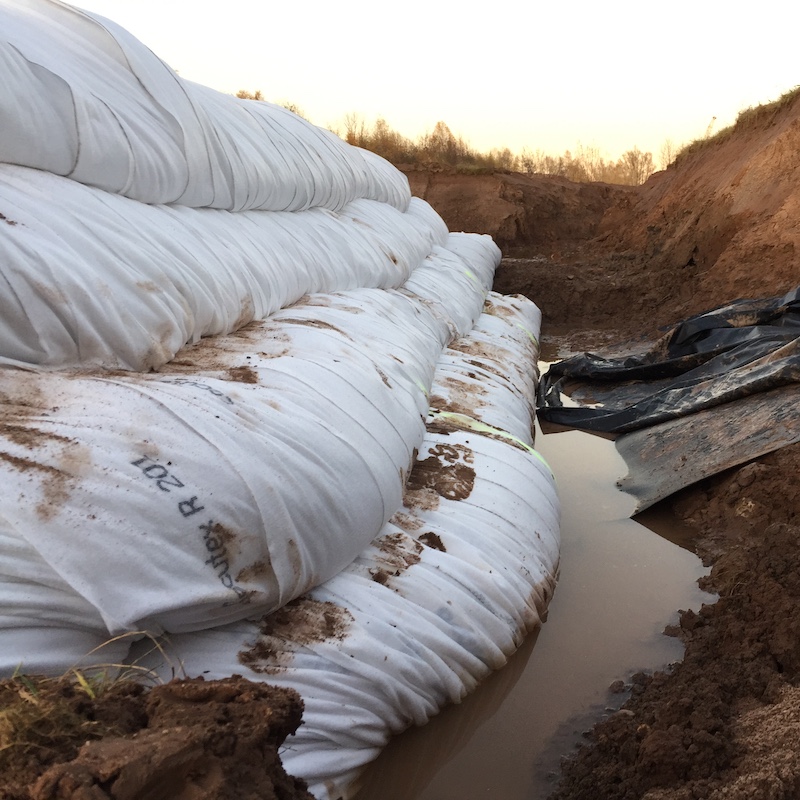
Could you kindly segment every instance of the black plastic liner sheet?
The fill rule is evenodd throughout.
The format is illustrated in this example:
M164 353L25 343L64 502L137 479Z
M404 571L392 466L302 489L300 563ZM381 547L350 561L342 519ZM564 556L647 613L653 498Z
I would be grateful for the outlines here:
M799 287L782 296L764 299L742 299L690 318L672 327L649 348L641 352L612 357L591 353L585 353L552 365L541 381L538 415L541 420L573 428L616 434L640 429L759 393L800 382L800 291Z

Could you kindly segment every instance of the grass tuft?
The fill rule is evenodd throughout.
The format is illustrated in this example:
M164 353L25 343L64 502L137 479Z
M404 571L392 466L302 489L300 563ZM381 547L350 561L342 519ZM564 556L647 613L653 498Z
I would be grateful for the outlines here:
M91 665L83 668L73 667L57 678L25 674L18 670L12 677L0 681L0 775L24 772L27 763L33 766L74 758L79 748L88 741L110 736L124 735L138 712L138 698L147 692L147 686L158 682L158 678L145 668L136 664L108 664ZM102 646L123 638L141 639L143 633L130 633L111 640ZM152 637L147 637L168 661L161 644Z
M777 100L753 107L749 107L739 112L736 122L712 135L698 139L685 146L676 157L675 164L679 163L690 155L721 144L730 138L734 132L738 132L755 129L761 127L765 128L772 124L780 113L794 102L800 94L800 84L780 96Z

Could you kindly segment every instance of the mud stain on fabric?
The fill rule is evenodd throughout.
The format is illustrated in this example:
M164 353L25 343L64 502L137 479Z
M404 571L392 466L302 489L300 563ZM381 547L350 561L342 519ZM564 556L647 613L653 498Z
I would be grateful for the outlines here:
M0 436L1 436L18 445L29 448L40 446L47 443L54 442L58 442L64 444L72 444L74 440L58 434L31 427L0 422Z
M284 670L292 658L294 651L300 647L327 641L343 641L354 618L348 610L329 602L317 601L308 597L299 597L262 619L259 624L259 636L249 647L238 654L238 662L259 674L275 674Z
M227 370L228 374L233 381L250 384L258 384L259 382L258 374L255 370L248 366L242 366L240 367L233 367Z
M412 515L398 510L391 518L389 522L407 531L413 531L420 530L424 525L423 521Z
M418 541L403 533L398 532L382 536L375 543L380 551L376 567L370 569L370 574L373 580L383 585L389 584L391 578L398 576L410 567L420 562L420 554L423 550L423 545Z
M237 583L245 583L252 582L261 578L267 576L271 573L271 567L268 559L261 559L242 569L237 573L236 578Z
M446 548L441 539L440 536L433 532L428 531L422 534L418 537L419 541L430 548L438 550L442 552L447 552Z
M65 502L69 495L69 486L72 476L61 469L26 458L21 457L0 451L0 460L6 463L20 472L37 476L41 481L42 498L36 507L36 512L41 521L48 521L56 515Z
M326 330L332 331L349 340L353 340L351 336L339 328L329 323L322 320L313 319L291 318L281 318L274 320L282 324L291 324Z
M474 455L471 449L459 444L438 444L431 449L427 458L416 463L409 477L406 494L406 501L409 505L426 508L427 506L420 503L426 493L433 491L439 496L451 500L462 500L468 498L473 489L476 475L473 467Z

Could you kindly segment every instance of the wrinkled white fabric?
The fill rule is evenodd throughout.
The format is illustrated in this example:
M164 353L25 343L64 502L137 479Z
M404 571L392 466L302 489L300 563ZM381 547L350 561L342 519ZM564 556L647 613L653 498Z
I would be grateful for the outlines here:
M530 301L488 293L501 253L489 237L451 233L430 205L410 197L406 177L386 162L272 104L240 100L185 81L116 24L54 0L0 0L0 482L0 673L45 672L134 660L169 679L181 660L187 673L223 678L234 673L295 688L305 699L305 721L283 755L288 772L307 778L320 800L348 792L355 776L393 734L458 700L505 660L541 619L552 591L558 562L558 506L551 474L531 445L540 313ZM164 632L171 643L167 662L142 644Z
M8 493L3 512L10 531L50 564L56 574L96 609L97 636L108 637L141 630L152 633L201 629L275 609L337 573L373 538L397 508L414 453L421 444L434 370L444 347L455 336L470 329L479 315L497 257L490 239L469 265L454 256L430 256L415 271L436 274L450 289L446 306L406 290L360 289L312 296L230 336L205 338L155 373L0 368L0 474ZM7 648L5 666L24 659L25 652Z
M554 587L558 563L559 510L552 473L532 448L530 411L535 390L535 372L524 368L537 355L538 311L528 300L491 295L474 330L453 342L438 365L431 398L444 397L457 377L469 378L473 350L485 349L486 329L494 330L503 346L481 356L486 381L465 380L459 388L461 401L479 408L488 431L474 431L466 414L449 416L433 413L400 507L377 537L347 567L300 599L262 620L241 622L206 631L170 637L166 655L147 646L134 648L138 664L169 678L173 671L219 679L234 673L297 690L305 701L304 722L281 754L287 770L306 779L316 797L326 800L347 796L359 772L395 734L413 724L423 724L446 704L459 701L493 670L502 667L527 633L540 625ZM504 376L508 357L525 379L514 386ZM507 417L515 421L516 435L493 426ZM527 416L527 426L517 426Z
M404 211L411 197L406 177L383 160L349 146L329 131L317 127L282 107L263 102L239 99L184 80L139 41L112 21L54 0L4 0L0 5L0 90L0 162L29 166L146 203L242 210L296 211L316 207L338 210L357 198L374 199Z
M364 287L399 288L435 246L446 245L448 235L440 219L416 199L406 214L386 204L365 200L354 201L337 213L318 208L303 212L232 212L143 204L35 170L0 164L0 212L3 216L0 240L0 358L49 366L103 365L143 371L166 364L183 345L204 336L230 333L253 319L260 319L308 294Z

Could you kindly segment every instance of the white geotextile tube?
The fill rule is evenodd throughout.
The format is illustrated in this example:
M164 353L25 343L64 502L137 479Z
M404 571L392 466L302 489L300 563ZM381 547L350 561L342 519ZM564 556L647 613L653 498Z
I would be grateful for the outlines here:
M166 364L181 347L202 337L230 333L252 320L261 319L307 294L367 287L394 288L402 286L432 250L448 243L446 226L424 201L414 199L405 214L386 204L368 200L355 200L337 213L318 208L302 212L227 211L143 204L37 170L0 164L0 360L59 367L99 365L144 371ZM441 254L463 271L464 261L442 249Z
M523 297L493 295L487 298L484 312L468 337L453 342L445 350L437 365L435 393L430 397L431 410L440 425L462 427L490 433L495 428L518 441L529 444L532 436L530 427L535 415L538 373L537 362L539 346L537 336L541 323L541 314L538 308ZM518 402L498 401L497 392L502 396L511 393Z
M296 211L319 206L337 211L353 200L366 197L405 210L411 197L406 177L391 165L343 142L335 134L315 126L284 108L265 102L242 100L184 80L133 36L112 21L54 0L0 0L0 117L3 121L0 161L32 167L146 203L242 210Z
M38 565L43 559L54 571L47 584L62 592L66 583L96 610L79 627L95 629L96 645L111 636L137 631L183 631L204 628L275 609L340 571L377 533L398 506L414 452L421 444L434 368L447 342L470 329L479 315L498 256L495 245L485 236L482 247L456 270L454 256L431 255L415 271L435 273L449 289L447 302L433 302L408 290L361 289L312 296L230 336L209 338L185 349L158 373L0 368L0 473L10 500L4 504L5 537L26 542ZM29 670L52 667L52 653L37 661L59 612L54 608L24 648L0 647L0 670L13 670L21 660ZM31 623L27 599L13 593L27 580L19 558L4 578L11 589L2 593L0 627L18 629ZM74 625L76 615L69 603L62 624Z
M223 678L234 673L298 689L306 704L305 721L283 754L287 770L307 779L320 799L348 793L358 772L394 734L460 699L509 656L544 614L558 567L558 506L549 470L530 445L539 313L527 300L487 296L501 254L489 237L449 233L440 217L422 200L411 199L405 176L386 162L270 103L243 101L185 81L118 25L55 0L0 0L0 482L0 673L63 671L135 659L170 678L172 667L133 638L166 634L187 673Z
M457 340L445 356L445 373L437 367L432 396L444 396L457 371L454 360L461 354L462 377L472 370L470 350L483 347L481 330L497 330L504 346L483 358L488 380L461 389L463 398L480 407L485 419L470 429L465 413L451 420L434 413L406 489L403 505L357 559L330 580L262 620L240 622L211 630L170 637L162 652L144 643L134 648L138 663L169 679L174 673L219 678L238 672L246 677L296 689L305 701L304 723L286 745L281 757L288 772L306 779L316 797L327 800L348 796L362 767L375 757L391 736L414 724L423 724L446 704L459 701L492 671L502 667L528 633L542 623L553 590L558 563L558 502L550 469L532 449L531 420L515 434L493 428L484 420L522 419L529 410L535 383L535 348L530 337L538 335L538 310L527 300L491 295L474 331ZM509 356L527 378L516 391L501 377ZM517 409L508 415L503 406Z

